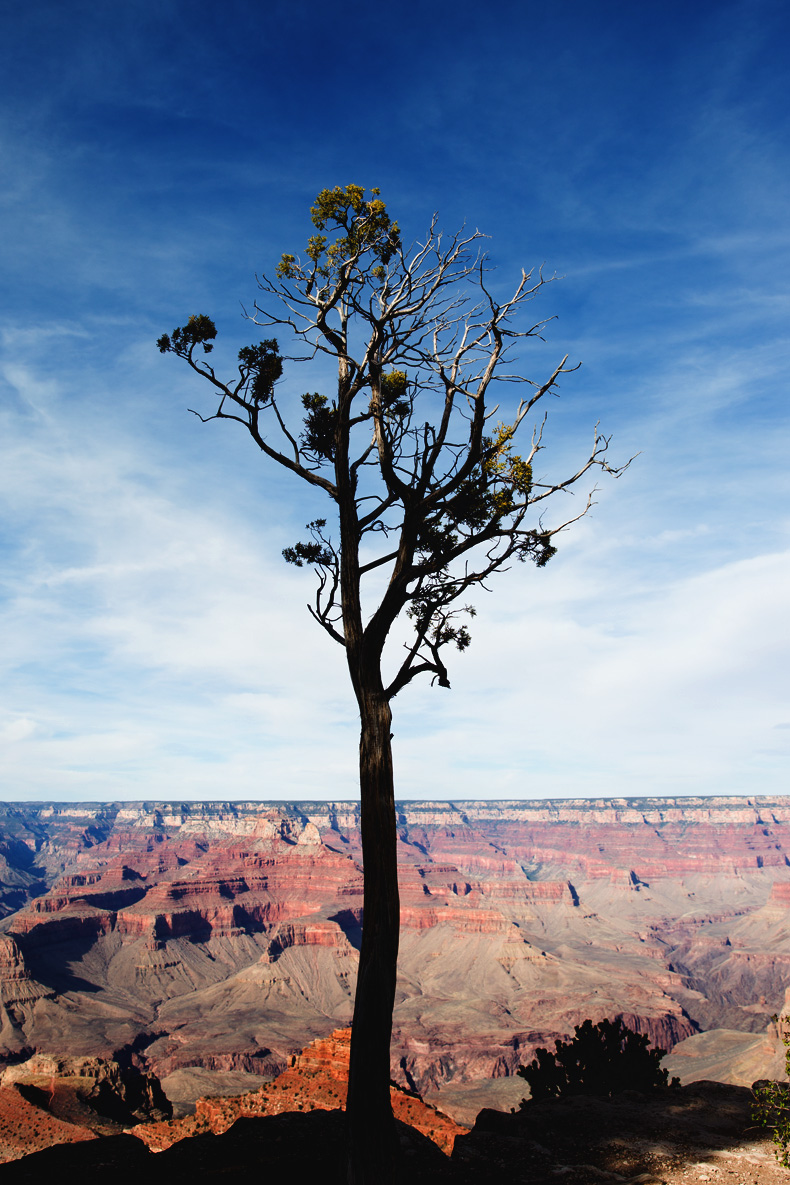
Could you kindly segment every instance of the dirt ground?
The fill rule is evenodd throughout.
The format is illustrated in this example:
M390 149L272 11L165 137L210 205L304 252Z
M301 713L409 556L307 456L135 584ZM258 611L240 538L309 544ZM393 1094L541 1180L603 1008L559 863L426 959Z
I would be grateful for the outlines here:
M567 1101L535 1104L516 1114L485 1110L472 1131L457 1138L452 1160L412 1128L400 1125L402 1160L399 1175L401 1185L712 1185L790 1185L790 1172L777 1165L770 1137L752 1125L750 1089L706 1081L645 1096L630 1091L609 1101L582 1096ZM265 1180L309 1181L318 1185L342 1185L345 1180L345 1117L341 1111L316 1111L240 1120L225 1134L196 1136L155 1155L130 1134L49 1148L0 1168L2 1185L48 1185L54 1180L78 1180L83 1185L133 1185L197 1185L246 1179L266 1168Z
M751 1089L712 1082L702 1082L648 1096L629 1091L609 1101L584 1096L561 1102L533 1104L515 1115L484 1111L470 1134L457 1140L454 1161L479 1181L507 1181L514 1185L547 1185L551 1182L573 1185L626 1182L630 1185L696 1185L696 1181L729 1185L790 1185L790 1172L777 1163L769 1132L753 1126Z

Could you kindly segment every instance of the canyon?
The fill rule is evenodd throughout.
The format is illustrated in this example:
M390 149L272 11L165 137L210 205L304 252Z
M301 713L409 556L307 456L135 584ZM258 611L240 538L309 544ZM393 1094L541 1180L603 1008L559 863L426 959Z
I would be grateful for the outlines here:
M617 1017L670 1053L664 1065L687 1081L709 1076L736 1083L784 1072L780 1014L790 982L790 800L720 797L541 801L412 802L398 804L402 937L392 1050L392 1080L468 1127L481 1107L514 1107L526 1092L516 1068L587 1018ZM202 1094L240 1094L284 1073L301 1049L349 1025L363 913L358 804L350 802L5 803L0 804L0 1060L7 1068L41 1056L113 1060L118 1066L157 1076L182 1116Z
M277 1115L302 1111L343 1109L348 1083L351 1029L344 1029L313 1042L300 1054L294 1056L284 1072L258 1089L227 1098L219 1097L199 1098L194 1113L172 1120L160 1118L156 1121L134 1125L133 1132L153 1151L162 1151L183 1140L209 1132L218 1135L228 1131L238 1119ZM394 1118L427 1138L448 1155L452 1153L456 1137L465 1133L464 1128L414 1094L393 1084L390 1089Z

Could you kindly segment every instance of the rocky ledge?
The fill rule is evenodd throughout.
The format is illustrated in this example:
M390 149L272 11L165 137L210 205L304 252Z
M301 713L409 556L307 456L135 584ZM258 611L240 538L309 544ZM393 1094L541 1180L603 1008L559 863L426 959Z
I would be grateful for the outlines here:
M141 1124L133 1128L133 1134L153 1151L161 1151L186 1138L206 1133L223 1134L239 1119L281 1114L286 1112L343 1109L348 1081L351 1029L335 1031L330 1037L313 1042L300 1054L293 1057L290 1066L275 1079L256 1090L235 1097L205 1098L198 1099L195 1114L167 1122ZM393 1111L397 1120L420 1132L448 1154L452 1152L455 1138L466 1130L436 1108L427 1104L419 1097L393 1084L391 1090Z
M399 1123L400 1151L398 1185L589 1185L691 1185L712 1181L724 1185L788 1185L790 1174L775 1162L770 1141L750 1127L750 1090L714 1083L702 1083L645 1097L630 1092L607 1101L581 1096L567 1101L533 1105L521 1114L484 1111L472 1131L457 1138L451 1158L413 1128ZM345 1116L340 1110L319 1110L240 1119L221 1135L205 1134L182 1140L156 1155L130 1134L51 1148L3 1167L3 1185L40 1185L53 1180L77 1180L88 1185L140 1185L210 1185L265 1175L265 1180L345 1185Z

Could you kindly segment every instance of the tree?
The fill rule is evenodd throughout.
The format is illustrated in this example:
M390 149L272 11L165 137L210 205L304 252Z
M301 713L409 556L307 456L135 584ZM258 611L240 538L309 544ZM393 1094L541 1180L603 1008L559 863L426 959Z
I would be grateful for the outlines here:
M589 1018L575 1028L575 1036L568 1041L556 1040L554 1053L545 1048L537 1048L535 1060L516 1071L530 1085L531 1102L583 1093L607 1096L629 1089L645 1092L668 1084L668 1073L659 1064L666 1055L661 1049L649 1049L649 1038L630 1029L618 1018L613 1021L604 1019L595 1026ZM525 1109L529 1101L523 1100L520 1109ZM679 1085L679 1079L673 1078L672 1086Z
M533 475L546 419L534 428L523 457L514 451L515 438L528 416L569 370L566 356L542 384L509 372L508 359L522 340L540 336L545 321L518 326L545 279L525 271L507 299L498 298L490 285L479 231L444 237L434 216L424 240L407 248L378 191L349 185L321 191L311 212L314 229L303 257L284 253L273 277L257 279L262 294L248 319L299 344L303 352L286 360L274 336L238 351L238 376L226 382L208 362L217 330L208 315L198 315L158 341L159 349L182 357L218 393L216 411L201 420L233 420L244 426L264 456L328 497L332 518L318 517L306 525L310 537L283 551L288 563L313 566L318 582L310 613L331 638L343 647L360 715L360 778L364 892L363 932L354 1010L347 1108L350 1134L350 1180L356 1185L391 1181L395 1139L389 1093L389 1054L399 935L399 909L391 732L391 700L419 675L448 688L447 647L465 651L471 639L464 618L475 614L465 597L515 560L544 565L555 552L554 536L589 509L591 501L570 519L547 527L539 516L549 497L573 488L593 466L618 476L605 457L609 440L594 429L591 450L577 469L558 481ZM285 360L303 362L325 356L337 366L333 395L316 392L302 395L301 427L293 427L276 391ZM392 671L383 666L385 641L398 618L411 625L408 640ZM494 425L490 398L495 383L518 396ZM368 588L384 590L368 604Z

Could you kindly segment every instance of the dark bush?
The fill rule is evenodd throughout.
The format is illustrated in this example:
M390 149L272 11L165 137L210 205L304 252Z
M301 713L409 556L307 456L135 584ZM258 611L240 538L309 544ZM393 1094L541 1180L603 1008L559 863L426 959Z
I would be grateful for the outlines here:
M758 1125L772 1129L772 1136L775 1147L775 1154L780 1164L790 1169L790 1086L787 1082L766 1080L760 1080L752 1084L754 1103L751 1117ZM784 1023L780 1031L786 1052L786 1073L790 1078L790 1035L788 1031L787 1016L781 1018ZM774 1016L773 1021L778 1024L780 1017Z
M627 1028L620 1019L602 1021L595 1026L589 1019L575 1029L575 1036L567 1041L555 1040L555 1053L541 1047L529 1065L519 1067L517 1073L529 1083L532 1101L584 1093L607 1096L630 1090L645 1092L668 1084L668 1073L659 1066L666 1051L648 1048L650 1039ZM674 1078L671 1085L679 1085L679 1080Z

